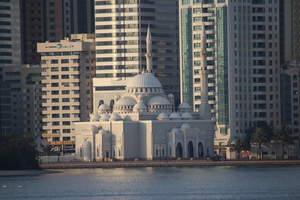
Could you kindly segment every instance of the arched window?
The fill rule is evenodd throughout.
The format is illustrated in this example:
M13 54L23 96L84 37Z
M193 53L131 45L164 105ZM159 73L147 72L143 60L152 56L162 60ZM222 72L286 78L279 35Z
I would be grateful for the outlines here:
M204 157L204 148L202 143L200 141L198 144L198 157Z
M194 149L192 141L191 140L188 144L188 157L192 158L193 156L194 158Z
M182 157L182 147L181 143L178 143L176 147L176 157Z

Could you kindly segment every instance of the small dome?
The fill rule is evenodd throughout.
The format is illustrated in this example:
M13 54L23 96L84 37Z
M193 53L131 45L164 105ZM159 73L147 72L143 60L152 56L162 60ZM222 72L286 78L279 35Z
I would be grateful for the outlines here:
M144 103L140 102L136 104L135 105L133 108L134 109L147 109L147 108Z
M96 131L97 133L98 129L95 125L91 125L93 126L90 126L90 131L91 129L94 133Z
M175 127L170 131L173 132L178 133L179 131L179 129Z
M181 130L191 129L190 125L186 123L182 125L180 129Z
M119 95L115 95L114 98L114 100L118 100L122 97Z
M151 98L150 98L147 103L149 105L171 105L171 104L166 98L159 96L155 96Z
M162 88L162 86L158 79L151 74L139 74L131 78L126 87L127 88L159 88L157 87Z
M163 112L159 114L157 118L157 119L161 120L165 119L169 119L169 117L165 112L164 114Z
M111 110L111 108L106 104L101 104L98 109L101 110Z
M117 121L122 120L121 116L116 113L113 113L110 118L111 121Z
M174 95L170 93L170 94L167 95L169 99L170 98L174 98Z
M110 119L110 115L106 114L105 114L101 116L101 121L108 121Z
M181 119L181 116L177 113L173 113L170 115L170 119Z
M139 100L140 99L145 97L145 94L144 93L140 93L138 96Z
M107 133L104 129L100 129L102 130L99 130L98 134L107 134Z
M124 97L120 99L120 100L115 103L115 106L133 106L137 103L133 98L129 97Z
M180 109L191 109L191 107L188 103L184 102L182 103L177 107Z
M100 115L96 114L92 114L90 117L90 120L95 121L101 120L99 119L101 118Z
M186 112L187 113L183 113L181 117L181 118L186 119L194 119L194 118L190 113Z

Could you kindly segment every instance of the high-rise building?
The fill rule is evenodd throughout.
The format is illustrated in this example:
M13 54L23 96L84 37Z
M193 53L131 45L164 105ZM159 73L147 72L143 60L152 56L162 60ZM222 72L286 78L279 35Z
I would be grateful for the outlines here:
M300 116L299 118L300 112L299 113L300 102L300 63L296 61L292 61L294 62L284 64L282 67L281 84L281 96L282 124L290 126L293 131L294 135L299 137L300 135Z
M163 86L166 93L173 93L175 97L178 101L175 103L179 103L179 82L178 39L178 0L167 0L133 1L119 0L115 1L95 0L95 22L96 44L96 75L93 81L94 101L94 110L102 103L111 104L108 100L112 99L117 94L122 94L129 79L143 70L146 70L146 61L145 57L146 49L146 45L145 41L148 26L150 26L152 35L153 70L155 76L159 79Z
M38 43L38 52L41 53L41 59L43 91L43 129L44 133L43 136L47 140L42 144L57 146L60 151L66 148L74 148L75 141L74 132L74 126L73 122L80 121L87 121L92 108L92 92L91 94L92 84L91 79L94 73L95 63L94 34L73 34L70 39L61 40L60 42L54 42Z
M300 29L299 25L300 21L300 2L295 0L286 1L282 0L280 2L280 14L281 18L280 22L281 40L280 38L281 46L281 52L280 57L282 69L281 84L281 96L282 124L290 126L294 132L295 136L299 136L300 120L300 115L299 104L300 98L299 93L300 81L300 63L299 65L300 57L300 46L299 33Z
M71 34L85 33L89 33L89 34L94 32L94 14L93 10L94 0L43 0L43 13L44 35L44 41L48 41L52 42L54 41L58 42L62 39L66 37L70 37Z
M200 48L201 46L201 31L204 23L206 35L208 82L208 100L212 110L212 117L216 119L215 138L215 145L226 145L232 142L236 137L243 137L249 128L266 124L273 126L280 125L280 74L279 49L280 45L279 40L280 35L279 22L280 18L279 9L279 0L191 0L179 0L180 47L181 89L181 99L191 104L197 111L201 101L201 78L200 74L201 66Z
M20 65L21 63L21 42L20 44L21 39L20 18L20 9L19 0L11 0L9 1L0 1L0 67Z
M42 109L41 102L42 104L41 75L41 67L38 65L22 65L18 66L5 67L1 68L2 77L0 85L1 95L0 101L1 105L1 111L0 109L1 118L0 122L1 130L0 132L5 133L27 134L35 137L38 149L41 147L41 131Z
M43 27L44 29L43 20L43 8L43 4L41 0L21 0L20 3L21 34L22 54L22 63L25 64L40 64L40 56L37 52L37 43L39 42L43 42Z
M288 1L280 0L281 18L280 22L281 38L280 43L281 41L281 64L282 64L287 61L291 62L292 61L294 60L299 61L300 59L300 39L299 41L300 33L300 25L299 27L300 19L300 2L296 0L290 0Z

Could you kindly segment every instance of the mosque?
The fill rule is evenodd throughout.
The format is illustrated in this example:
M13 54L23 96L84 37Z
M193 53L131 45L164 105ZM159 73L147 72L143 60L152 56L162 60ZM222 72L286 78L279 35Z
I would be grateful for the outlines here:
M114 102L113 108L105 104L100 105L96 113L90 115L90 122L79 122L75 123L76 144L76 158L86 161L100 161L109 159L116 160L132 160L136 159L143 160L190 158L199 158L214 155L214 122L211 118L210 108L207 97L207 86L206 53L205 45L202 45L201 53L202 57L201 82L202 89L201 94L202 100L200 108L198 112L193 112L191 106L187 103L183 102L176 108L174 102L174 96L171 94L166 95L163 90L161 83L152 74L152 41L149 27L146 38L147 50L145 55L147 59L147 71L132 77L125 89L125 93L121 96L117 95L113 98ZM205 30L202 30L202 44L206 44Z

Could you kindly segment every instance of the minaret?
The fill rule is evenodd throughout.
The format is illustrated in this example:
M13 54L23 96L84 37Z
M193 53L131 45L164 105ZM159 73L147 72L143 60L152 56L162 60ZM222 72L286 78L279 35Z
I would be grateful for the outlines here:
M148 27L146 39L146 53L145 55L146 59L147 73L152 73L152 60L153 56L152 49L152 39L150 29L150 25L148 25Z
M209 104L208 103L208 81L207 62L207 58L206 43L206 39L205 26L203 22L202 25L201 44L201 52L200 50L201 58L201 100L201 104L199 109L200 119L209 120L211 119L211 108Z

